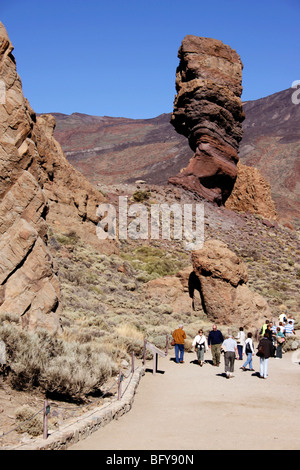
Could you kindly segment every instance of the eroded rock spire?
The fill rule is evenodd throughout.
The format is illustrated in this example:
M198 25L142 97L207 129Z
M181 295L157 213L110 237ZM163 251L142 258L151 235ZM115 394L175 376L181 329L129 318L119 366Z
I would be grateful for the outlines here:
M238 53L218 40L193 36L188 35L183 40L178 55L180 61L176 74L176 86L177 94L175 98L171 122L177 132L184 135L188 138L190 146L195 153L188 165L180 173L169 180L172 184L183 186L193 191L208 200L223 205L231 192L237 176L238 149L242 134L242 123L244 116L241 99L242 87L242 72L243 66Z

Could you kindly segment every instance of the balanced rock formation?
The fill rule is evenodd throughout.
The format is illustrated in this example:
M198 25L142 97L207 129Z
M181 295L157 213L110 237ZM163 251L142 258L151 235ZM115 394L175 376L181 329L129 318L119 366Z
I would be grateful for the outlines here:
M207 240L202 249L193 252L192 257L193 269L200 282L200 292L203 309L211 320L223 324L237 324L247 327L259 327L263 320L270 317L271 313L270 309L265 299L260 295L250 290L246 284L248 280L247 268L245 264L236 254L229 250L226 244L218 240Z
M89 241L94 240L100 244L96 236L97 206L103 199L102 195L91 186L67 161L59 145L52 136L55 123L51 117L37 117L27 101L23 96L21 80L17 73L15 60L12 54L13 48L4 26L0 22L0 74L1 92L0 115L0 252L1 256L0 273L0 313L17 313L22 319L22 323L29 328L44 327L56 332L59 324L60 287L51 256L47 246L47 236L49 220L60 232L71 230L78 232Z
M244 165L240 162L238 162L238 169L237 178L233 190L225 204L226 208L240 212L248 212L262 216L269 220L277 220L278 218L277 212L274 201L272 197L270 185L262 176L258 169Z
M191 148L195 153L186 168L182 169L179 174L169 179L170 183L182 186L219 205L224 204L231 192L237 176L238 149L242 134L242 123L244 116L241 99L242 87L242 70L243 66L239 55L227 45L218 40L187 35L183 40L178 55L180 61L176 74L176 94L171 122L177 132L187 137Z

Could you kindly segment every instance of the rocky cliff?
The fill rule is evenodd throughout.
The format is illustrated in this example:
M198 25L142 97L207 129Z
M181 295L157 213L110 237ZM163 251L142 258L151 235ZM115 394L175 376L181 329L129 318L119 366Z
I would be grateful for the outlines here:
M257 214L269 220L278 220L277 210L271 194L271 185L263 177L258 169L245 165L238 161L237 169L238 169L236 181L231 194L225 203L226 208L240 212L250 212L254 214Z
M180 185L193 191L208 200L223 205L231 192L237 176L238 149L242 136L242 123L244 116L241 99L242 63L238 54L228 46L218 40L191 36L186 36L183 40L178 55L180 61L176 74L176 86L177 94L174 101L174 107L171 119L171 123L177 131L187 137L191 148L195 153L188 165L177 175L168 180L173 184Z
M67 161L59 145L52 136L55 123L54 118L47 116L36 117L28 102L23 96L21 80L17 73L15 60L12 53L13 47L4 27L0 22L0 77L2 93L0 108L0 251L1 255L0 276L0 313L13 313L22 317L23 325L33 328L39 326L54 330L58 328L58 315L60 307L60 288L51 256L47 246L47 235L49 224L53 225L57 231L74 231L90 242L99 243L96 234L95 226L97 222L96 207L104 198Z

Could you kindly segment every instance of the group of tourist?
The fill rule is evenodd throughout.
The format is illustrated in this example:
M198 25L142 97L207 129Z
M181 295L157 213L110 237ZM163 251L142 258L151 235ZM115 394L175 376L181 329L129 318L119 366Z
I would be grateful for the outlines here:
M226 340L222 333L217 327L217 325L213 325L212 329L209 333L207 339L201 328L193 340L192 345L196 352L198 363L202 367L204 363L204 355L206 351L211 350L212 360L213 366L219 367L220 363L221 353L224 353L224 361L226 378L233 377L235 359L242 360L245 353L246 359L241 368L245 372L248 366L250 371L254 371L252 361L255 350L251 332L246 335L242 326L235 338L229 329ZM268 366L268 361L270 357L282 358L282 348L287 336L295 334L294 325L295 321L293 317L286 318L288 316L284 313L279 316L278 325L267 319L259 332L260 336L256 354L260 359L260 378L264 379L267 378ZM180 325L173 333L173 338L175 349L175 359L176 363L184 363L184 343L187 336L182 325Z

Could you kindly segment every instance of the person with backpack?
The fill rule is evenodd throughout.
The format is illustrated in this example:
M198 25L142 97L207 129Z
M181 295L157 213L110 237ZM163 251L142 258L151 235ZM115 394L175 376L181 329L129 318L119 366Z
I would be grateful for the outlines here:
M257 348L258 350L256 355L261 358L260 359L260 377L261 379L265 379L267 378L268 366L268 362L269 358L273 355L273 345L267 333L265 333L264 337L261 339L259 343Z
M241 369L245 371L248 364L249 364L249 369L250 371L254 371L252 364L252 358L254 353L255 353L252 337L252 333L250 331L247 335L247 338L243 347L243 353L246 354L247 358L246 361L241 368Z

